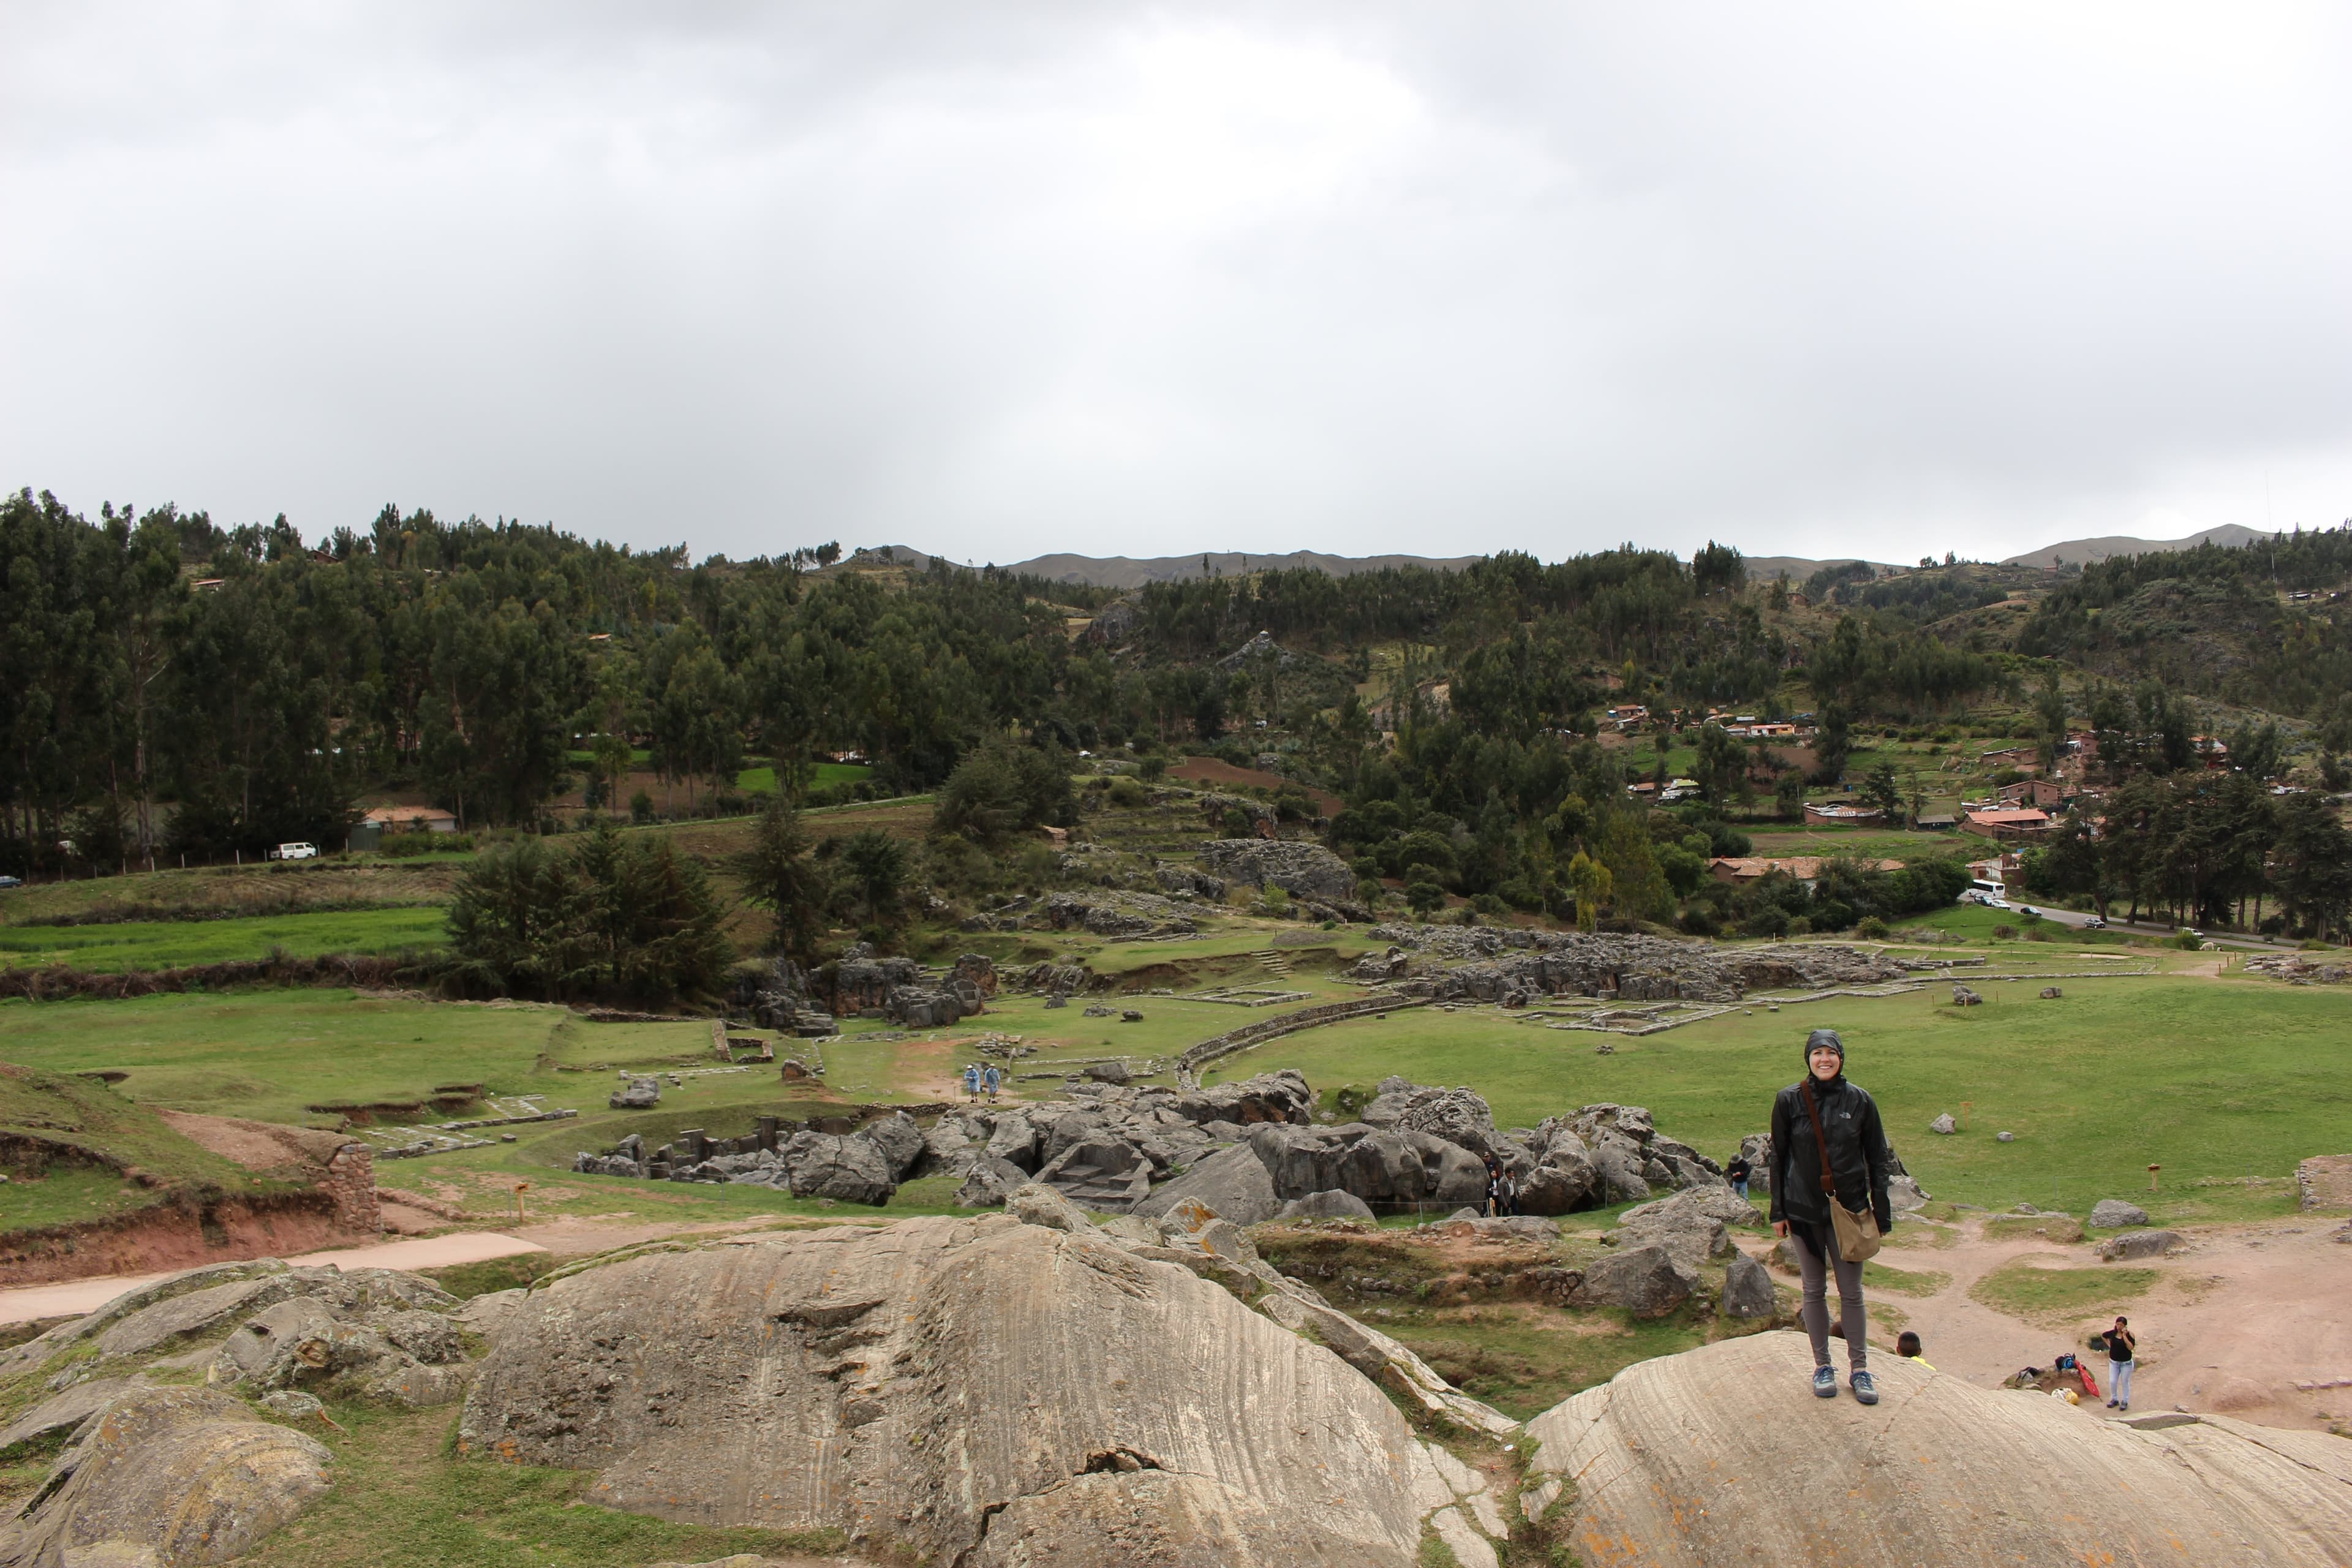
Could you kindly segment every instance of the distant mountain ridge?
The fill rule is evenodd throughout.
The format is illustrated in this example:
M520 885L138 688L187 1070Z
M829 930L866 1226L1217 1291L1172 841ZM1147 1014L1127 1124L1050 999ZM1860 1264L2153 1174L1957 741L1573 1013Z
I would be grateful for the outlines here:
M2226 548L2239 548L2280 537L2275 533L2266 533L2236 524L2225 524L2177 540L2162 541L2117 536L2067 541L2006 559L2002 564L2046 567L2061 564L2090 564L2116 556L2192 549L2210 542Z
M1155 582L1189 581L1207 575L1238 576L1253 571L1311 569L1339 576L1410 565L1457 572L1483 557L1473 555L1442 558L1399 554L1351 557L1308 551L1282 553L1213 552L1156 558L1096 557L1069 552L1045 554L1009 564L1006 569L1055 581L1125 590ZM2208 542L2233 548L2278 536L2229 523L2178 540L2163 541L2118 536L2067 541L2005 559L2000 564L2046 568L2057 564L2087 564L2118 555L2189 549ZM1750 556L1746 563L1751 579L1767 580L1785 574L1798 584L1823 567L1851 564L1859 558L1814 559L1782 556ZM902 566L924 567L931 557L908 546L875 546L857 553L867 558L884 557Z

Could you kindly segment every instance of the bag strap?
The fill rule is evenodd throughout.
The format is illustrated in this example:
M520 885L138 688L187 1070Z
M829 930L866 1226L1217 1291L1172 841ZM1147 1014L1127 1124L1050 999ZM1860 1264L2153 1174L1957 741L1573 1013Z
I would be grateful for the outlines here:
M1812 1089L1809 1067L1807 1078L1801 1082L1801 1089L1816 1136L1817 1152L1821 1162L1821 1184L1824 1195L1834 1201L1841 1202L1826 1146L1826 1140Z

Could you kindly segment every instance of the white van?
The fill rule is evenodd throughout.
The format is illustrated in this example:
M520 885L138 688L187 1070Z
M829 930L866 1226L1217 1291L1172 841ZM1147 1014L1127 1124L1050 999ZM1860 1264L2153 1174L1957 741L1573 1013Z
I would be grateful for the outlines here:
M317 858L320 852L315 844L305 842L281 843L268 853L268 858L276 860L295 860Z

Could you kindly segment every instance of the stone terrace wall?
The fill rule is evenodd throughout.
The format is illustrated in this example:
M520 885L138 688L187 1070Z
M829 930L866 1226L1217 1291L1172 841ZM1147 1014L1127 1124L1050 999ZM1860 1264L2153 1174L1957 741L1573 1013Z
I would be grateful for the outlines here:
M1429 999L1390 994L1367 997L1327 1004L1258 1020L1189 1047L1179 1059L1184 1071L1195 1071L1205 1064L1264 1042L1297 1031L1349 1018L1427 1005Z

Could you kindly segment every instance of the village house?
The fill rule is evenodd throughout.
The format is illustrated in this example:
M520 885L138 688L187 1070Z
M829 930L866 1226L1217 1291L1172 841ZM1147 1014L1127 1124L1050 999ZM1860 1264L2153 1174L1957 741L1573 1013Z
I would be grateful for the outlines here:
M2043 810L2029 808L1990 808L1968 811L1961 825L1962 830L2003 842L2034 838L2046 836L2051 828L2051 818Z
M409 832L456 833L459 822L454 813L438 807L425 805L386 805L372 808L362 815L362 823L373 825L381 833Z
M2002 787L1997 794L2000 805L2005 807L2036 808L2050 812L2059 806L2070 793L2056 781L2043 778L2033 778L2021 781Z
M1862 826L1884 823L1885 815L1881 811L1854 805L1809 803L1804 809L1804 820L1808 826L1822 825Z

